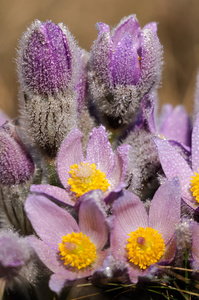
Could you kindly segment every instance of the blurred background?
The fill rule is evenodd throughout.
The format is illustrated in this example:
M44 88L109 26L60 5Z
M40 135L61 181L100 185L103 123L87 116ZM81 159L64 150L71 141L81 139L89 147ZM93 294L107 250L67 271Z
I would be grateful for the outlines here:
M162 79L162 86L159 90L160 104L168 102L174 105L184 103L190 113L192 111L196 72L199 66L199 0L33 0L0 0L0 108L12 118L17 117L17 108L18 88L15 59L17 46L21 35L32 22L33 20L38 19L42 21L51 20L56 23L63 22L79 42L79 45L89 51L90 47L97 36L97 32L95 29L96 22L103 22L107 23L112 27L116 25L125 16L132 14L136 14L141 27L150 22L154 21L158 22L158 32L159 38L164 47L164 67Z

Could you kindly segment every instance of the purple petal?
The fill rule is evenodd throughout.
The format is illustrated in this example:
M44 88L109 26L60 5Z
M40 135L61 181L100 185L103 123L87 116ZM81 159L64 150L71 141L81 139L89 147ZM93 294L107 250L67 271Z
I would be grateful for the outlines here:
M169 242L174 234L175 226L180 222L181 202L181 197L179 180L176 178L174 178L159 187L155 194L151 203L149 214L149 226L157 230L161 233L163 240L164 238L165 246Z
M100 126L99 128L94 128L91 133L90 138L87 145L87 152L86 161L90 163L90 164L95 163L97 168L98 169L99 169L106 174L106 177L109 177L109 173L112 169L114 164L114 154L109 141L108 140L106 132L104 127Z
M73 232L79 232L79 228L75 220L68 212L51 201L43 196L29 195L25 203L25 208L27 215L31 222L33 227L42 240L56 250L58 249L58 244L61 243L63 236Z
M192 168L194 172L199 172L199 114L194 124L192 135Z
M66 282L67 281L65 272L62 273L52 274L49 281L49 287L50 289L58 294L60 293Z
M32 185L30 189L31 192L40 193L38 194L43 194L44 196L51 197L55 200L60 202L63 203L70 205L70 206L74 206L74 202L66 191L67 190L54 186L48 184L44 185L40 184L42 185Z
M152 87L152 86L155 82L159 82L161 77L162 63L162 57L163 51L156 32L157 27L155 23L150 23L145 26L142 30L142 38L141 47L142 51L141 56L141 76L139 81L138 84L141 84L146 90L147 93Z
M84 161L84 157L83 155L81 142L82 134L78 129L75 129L71 131L71 132L63 142L59 150L57 160L57 168L60 180L65 188L68 187L68 180L69 176L70 166L74 164L79 164Z
M170 104L164 104L162 107L160 116L159 117L157 121L158 124L157 125L159 132L162 132L162 130L164 126L167 121L167 120L172 113L173 111L173 106Z
M128 271L129 277L132 283L136 283L138 282L138 278L139 276L143 276L148 273L149 269L150 268L144 269L146 270L141 269L137 266L133 264L129 264L128 269Z
M28 236L28 241L33 248L36 253L40 259L51 271L56 273L59 272L64 271L64 267L60 264L60 260L58 260L58 251L56 251L48 245L34 236Z
M192 254L194 261L198 268L199 268L199 250L198 252L199 246L199 225L196 221L192 222Z
M107 241L108 237L108 228L107 219L101 203L102 203L103 200L101 191L97 190L85 194L82 198L82 200L79 211L79 226L81 231L89 237L91 241L95 244L97 250L101 250L103 248Z
M126 252L126 248L127 240L129 237L126 232L125 233L123 229L120 225L120 222L114 217L113 217L111 225L112 225L112 229L110 237L111 253L115 259L120 261L125 264L127 261ZM130 232L131 231L127 232L130 233Z
M169 264L174 258L176 254L176 237L174 236L169 242L166 247L164 255L162 257L158 263L161 264Z
M71 284L70 281L87 277L91 275L91 271L90 269L87 269L83 270L78 271L80 272L66 270L63 272L52 274L50 278L49 285L50 289L59 294L64 286L65 285Z
M140 28L139 24L135 15L131 15L131 16L123 18L113 32L112 38L113 44L113 48L117 47L116 46L125 35L128 34L130 35L134 45L137 50L140 46L138 42L140 40L138 39L140 34Z
M110 29L109 25L105 24L106 23L98 22L100 23L96 23L96 27L98 31L99 36L100 35L104 33L110 33Z
M192 196L190 189L190 182L191 176L193 176L194 175L192 171L187 163L179 153L170 145L168 141L155 138L154 141L158 149L159 154L159 158L164 172L168 179L170 179L177 176L179 178L181 186L181 194L184 201L193 208L196 209L198 206Z
M139 79L141 70L140 69L140 65L137 50L133 44L132 36L128 34L126 34L120 41L116 47L115 47L112 58L112 74L113 82L116 86L118 84L125 85L135 85Z
M190 128L191 130L190 120L187 113L185 109L182 105L178 105L167 118L167 119L164 124L164 125L161 129L161 134L170 139L176 140L186 145L190 145L190 139L191 135Z
M91 49L91 56L90 63L91 67L96 73L98 77L102 79L106 86L112 86L111 69L112 44L110 33L110 29L109 26L103 23L97 23L96 27L97 27L98 32L99 31L97 40L95 40L93 45Z
M126 186L125 179L126 172L127 168L127 157L130 147L129 145L124 145L126 144L119 146L115 155L115 163L114 167L110 176L110 181L111 187L110 185L110 190L114 190L114 192L118 192Z
M113 207L113 213L118 222L123 230L127 234L138 229L140 226L144 227L148 226L148 216L143 204L137 196L132 193L128 191L124 190L123 192L123 196L121 196L118 200L114 202Z
M124 262L126 261L126 247L128 236L127 234L132 233L130 232L135 231L140 227L144 227L148 226L148 216L146 211L142 203L138 197L132 193L128 191L124 190L124 195L114 202L113 207L112 227L111 238L110 236L111 242L111 250L112 254L115 258L120 260Z

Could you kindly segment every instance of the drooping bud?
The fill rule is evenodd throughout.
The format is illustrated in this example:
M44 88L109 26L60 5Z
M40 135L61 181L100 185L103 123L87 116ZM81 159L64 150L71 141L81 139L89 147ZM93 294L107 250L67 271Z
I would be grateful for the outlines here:
M147 24L142 30L134 14L122 19L118 26L110 32L109 26L103 23L98 23L97 28L99 32L97 40L94 43L91 52L89 79L91 98L92 103L97 110L99 120L113 130L126 127L136 119L140 106L140 102L145 94L152 93L157 87L160 81L162 65L162 47L157 36L157 27L156 23Z
M61 23L57 25L49 21L45 23L36 20L24 34L20 42L18 54L18 73L20 84L20 101L21 117L19 120L21 127L29 143L34 146L40 147L45 154L54 157L63 139L77 124L77 112L79 93L84 87L79 82L84 71L85 65L82 61L82 51L77 45L67 28Z

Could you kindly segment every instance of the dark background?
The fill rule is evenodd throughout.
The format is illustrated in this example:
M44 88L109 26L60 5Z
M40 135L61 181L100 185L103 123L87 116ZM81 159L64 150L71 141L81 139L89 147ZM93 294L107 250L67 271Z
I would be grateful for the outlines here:
M159 91L160 103L170 102L175 105L181 103L185 104L189 112L191 112L193 100L196 73L199 66L199 0L95 0L36 0L32 1L24 0L0 0L0 109L4 110L8 115L12 118L17 116L17 86L16 65L15 61L17 44L22 33L36 18L42 21L51 20L56 23L63 22L69 29L79 42L79 45L89 51L93 41L97 36L97 32L95 29L95 22L103 22L107 23L112 27L116 25L122 17L132 14L136 14L141 27L150 22L154 21L158 22L158 33L160 40L164 47L164 58L165 62L162 80L162 86Z

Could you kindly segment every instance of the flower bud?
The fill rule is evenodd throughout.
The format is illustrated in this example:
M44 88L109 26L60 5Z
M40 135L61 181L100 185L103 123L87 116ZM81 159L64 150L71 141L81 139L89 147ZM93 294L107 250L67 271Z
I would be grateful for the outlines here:
M12 288L16 287L15 284L18 284L22 286L26 283L30 283L34 282L36 274L34 262L32 258L33 253L33 249L29 245L27 239L23 237L21 237L16 233L15 233L10 230L1 230L0 233L0 277L2 281L3 279L6 285L6 288Z
M32 227L29 221L26 217L24 211L24 202L28 194L30 185L33 179L35 169L33 161L30 155L20 139L15 125L13 121L4 124L0 129L0 220L1 228L14 228L23 234L32 233Z
M14 122L6 122L0 129L0 184L7 185L7 186L11 185L24 183L30 179L34 172L34 164L32 159L30 155L20 139L15 126Z
M18 73L20 84L20 105L21 115L19 122L28 143L39 148L49 156L55 157L57 150L65 136L77 125L77 115L78 101L81 97L80 93L84 93L86 63L84 63L84 55L82 51L76 44L68 29L62 24L57 25L49 21L45 23L36 20L24 34L20 42L18 54Z
M97 40L94 43L91 52L89 79L91 97L93 104L96 108L101 122L112 129L116 129L128 126L137 116L140 106L140 102L146 93L151 93L156 88L160 80L162 65L162 47L156 34L157 28L156 23L147 24L142 30L135 16L131 15L122 19L118 26L110 32L109 26L103 23L98 23L97 28L99 32Z

